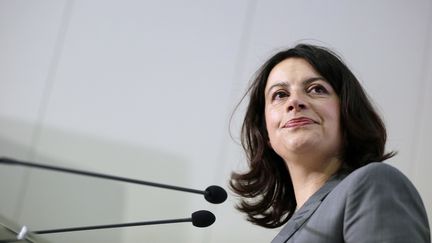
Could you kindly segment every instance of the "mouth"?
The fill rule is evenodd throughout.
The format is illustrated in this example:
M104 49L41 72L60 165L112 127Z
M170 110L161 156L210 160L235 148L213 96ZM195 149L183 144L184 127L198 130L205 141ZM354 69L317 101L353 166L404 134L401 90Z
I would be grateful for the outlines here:
M312 124L316 124L317 122L309 118L305 117L301 117L297 118L294 118L290 120L283 125L283 128L290 128L304 126Z

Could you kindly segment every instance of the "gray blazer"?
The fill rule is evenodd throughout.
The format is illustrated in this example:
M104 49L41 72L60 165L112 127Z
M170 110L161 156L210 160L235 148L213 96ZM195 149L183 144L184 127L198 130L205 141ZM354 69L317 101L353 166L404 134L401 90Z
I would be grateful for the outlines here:
M371 163L354 171L350 174L338 175L331 178L314 194L308 200L291 218L271 243L337 243L341 242L358 243L391 243L430 243L430 231L424 206L418 193L410 181L397 169L385 163Z

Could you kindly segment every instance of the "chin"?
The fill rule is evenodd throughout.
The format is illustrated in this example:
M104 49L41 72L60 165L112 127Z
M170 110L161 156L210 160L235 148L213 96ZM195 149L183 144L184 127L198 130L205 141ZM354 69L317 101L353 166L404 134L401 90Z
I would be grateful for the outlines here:
M316 146L314 146L308 143L295 143L290 146L290 150L293 152L300 153L310 152L316 150Z
M320 140L317 134L308 134L308 136L294 136L290 138L286 139L286 141L284 141L287 146L294 148L299 148L315 146L319 144L319 140Z
M286 141L284 148L289 151L292 152L297 153L301 153L310 152L316 150L318 145L316 141L317 140L309 139L292 139L288 141Z

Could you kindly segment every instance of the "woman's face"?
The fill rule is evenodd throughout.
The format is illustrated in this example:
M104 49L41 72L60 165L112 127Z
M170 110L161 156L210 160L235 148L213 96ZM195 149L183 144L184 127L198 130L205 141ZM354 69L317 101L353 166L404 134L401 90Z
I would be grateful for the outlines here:
M335 92L330 84L306 61L300 58L288 58L278 64L273 68L268 77L265 89L265 117L267 129L271 146L279 156L286 160L290 158L290 155L299 155L303 154L324 156L324 159L337 157L341 147L340 104L338 96Z

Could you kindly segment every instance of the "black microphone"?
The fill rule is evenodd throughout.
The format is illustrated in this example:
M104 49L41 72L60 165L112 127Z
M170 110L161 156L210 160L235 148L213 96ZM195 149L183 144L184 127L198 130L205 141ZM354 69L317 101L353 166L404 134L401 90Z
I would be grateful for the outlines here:
M215 216L211 212L204 210L200 210L193 213L190 218L174 219L165 220L149 221L129 223L115 224L106 225L88 226L68 228L53 229L45 230L39 230L31 232L37 234L44 234L59 233L75 231L93 230L98 229L103 229L124 227L139 226L148 225L165 224L172 223L191 222L194 226L202 228L207 227L211 225L215 222Z
M164 184L133 179L109 175L86 171L78 170L73 169L42 164L38 164L29 162L20 161L13 159L4 157L0 157L0 164L13 165L49 170L67 173L82 175L93 177L113 180L149 186L174 190L187 192L199 194L203 194L205 199L209 202L215 204L219 204L223 202L227 199L227 194L225 190L220 186L214 185L207 187L204 191L200 190L186 188Z
M103 225L87 226L79 227L63 228L43 230L29 231L27 227L23 226L15 239L4 239L0 240L1 243L8 242L15 242L23 240L27 238L28 234L38 234L36 235L45 234L60 233L78 231L115 228L126 227L139 226L150 225L165 224L174 223L191 222L194 226L202 228L207 227L211 225L215 222L215 216L211 212L204 210L200 210L191 214L190 218L173 219L163 220L149 221L128 223Z

